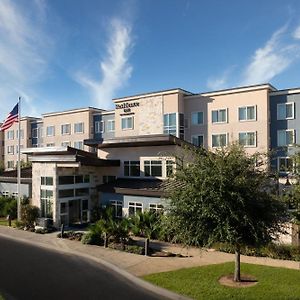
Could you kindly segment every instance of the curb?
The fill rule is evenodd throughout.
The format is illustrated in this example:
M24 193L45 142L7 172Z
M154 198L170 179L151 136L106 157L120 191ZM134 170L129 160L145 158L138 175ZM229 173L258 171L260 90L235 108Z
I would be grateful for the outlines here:
M94 257L94 256L84 253L78 252L74 250L70 249L62 249L50 244L51 245L46 245L45 243L33 241L18 237L14 237L0 233L0 237L18 241L38 247L45 248L45 249L63 253L76 255L96 262L101 264L111 270L122 276L135 285L165 298L173 300L190 300L192 299L182 295L180 295L166 289L157 286L143 280L137 277L123 269L122 269L115 265L103 259Z

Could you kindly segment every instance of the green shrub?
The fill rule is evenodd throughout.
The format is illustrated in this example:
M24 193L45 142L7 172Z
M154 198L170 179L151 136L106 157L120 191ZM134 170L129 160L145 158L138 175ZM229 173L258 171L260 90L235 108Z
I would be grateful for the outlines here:
M21 219L25 226L28 227L33 227L34 223L39 216L39 208L35 206L28 204L26 204L21 206Z
M0 197L0 217L5 217L9 214L10 214L12 219L15 219L17 216L17 199L10 197Z
M95 234L94 232L88 232L82 235L81 241L83 244L96 245L103 245L103 240L99 234Z

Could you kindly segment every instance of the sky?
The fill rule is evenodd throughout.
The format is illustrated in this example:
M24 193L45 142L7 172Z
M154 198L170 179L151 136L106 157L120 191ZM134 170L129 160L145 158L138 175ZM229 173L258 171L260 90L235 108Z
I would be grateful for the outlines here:
M175 88L181 88L194 93L199 93L228 88L269 82L278 89L283 89L300 87L300 0L254 0L250 1L230 0L112 0L0 0L0 121L4 119L21 96L21 115L38 117L44 113L91 106L106 109L113 109L113 99L143 93Z

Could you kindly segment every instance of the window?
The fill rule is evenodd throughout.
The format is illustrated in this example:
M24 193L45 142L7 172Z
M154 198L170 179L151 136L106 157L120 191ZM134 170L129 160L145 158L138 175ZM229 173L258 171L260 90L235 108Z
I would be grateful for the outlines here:
M122 213L123 203L122 201L112 200L111 199L110 203L113 209L113 216L117 218L121 218L122 217Z
M22 128L20 131L20 139L24 139L24 131ZM16 137L18 140L19 136L19 130L16 130Z
M153 176L161 177L162 175L162 161L156 160L151 160L153 161L147 160L145 161L144 162L144 172L145 176Z
M76 175L75 178L75 184L80 183L89 183L89 175Z
M82 141L78 141L74 142L74 148L83 150L84 146Z
M281 172L288 172L293 170L293 160L291 158L287 157L279 157L278 160L278 171Z
M69 124L65 124L61 125L61 134L63 135L70 134L71 132L71 125Z
M68 142L62 142L61 145L63 147L67 147L71 145L71 143L67 141Z
M223 123L227 122L227 109L220 109L218 110L213 110L212 113L212 123Z
M116 176L105 175L104 177L103 175L103 184L105 184L113 182L116 180Z
M41 189L41 194L40 198L41 204L41 217L52 218L53 216L53 191Z
M41 185L53 186L53 177L41 177Z
M280 103L282 104L277 104L277 120L283 120L290 119L294 119L294 112L295 108L294 107L294 103Z
M17 144L16 147L16 153L19 153L19 146L21 150L24 148L23 145L18 146Z
M133 129L134 120L133 116L129 117L123 117L121 121L122 130L126 130Z
M238 111L239 113L239 121L251 121L256 120L256 106L247 106L243 107L239 107Z
M224 134L213 134L212 137L212 147L223 147L227 145L227 135L226 133Z
M203 122L203 112L193 112L191 116L191 121L192 125L199 125L203 124L204 120Z
M54 136L55 134L55 127L53 126L47 126L46 129L46 136Z
M14 147L12 144L11 146L7 146L7 154L14 154Z
M14 131L12 130L8 131L7 132L7 139L9 140L13 140L14 138Z
M74 197L74 189L68 189L64 190L59 190L59 198L61 198Z
M171 160L167 160L166 163L166 173L167 177L171 176L173 174L174 170L174 166L175 162Z
M277 145L280 146L287 146L291 145L295 143L295 130L278 130L277 133Z
M7 161L7 168L10 169L14 168L14 161Z
M77 188L79 189L75 189L75 195L76 197L87 196L89 195L89 188Z
M163 205L159 204L149 204L149 209L151 212L158 213L162 212L163 208L164 208Z
M124 161L124 176L140 176L140 161Z
M142 203L133 202L129 202L129 207L128 212L129 216L132 216L142 212Z
M95 124L95 133L103 133L104 131L104 121L96 121Z
M74 184L74 176L59 176L59 185L61 185Z
M107 123L107 128L108 132L112 132L115 131L115 120L108 120Z
M239 134L239 143L244 146L247 147L256 147L256 132L242 132L240 133Z
M68 224L68 203L64 202L63 202L61 203L60 204L60 220L61 224Z
M56 145L53 143L48 143L47 142L46 147L54 147Z
M36 127L38 128L33 128L32 131L32 138L41 138L42 136L42 127Z
M82 222L87 222L89 221L88 208L88 200L84 199L83 201L82 199Z
M176 136L177 131L176 128L176 113L171 113L169 114L165 114L164 117L164 134L170 134Z
M199 146L203 146L204 142L204 136L202 135L193 135L191 140L192 144L199 147Z
M84 123L80 122L82 123L75 123L74 126L74 133L84 133Z

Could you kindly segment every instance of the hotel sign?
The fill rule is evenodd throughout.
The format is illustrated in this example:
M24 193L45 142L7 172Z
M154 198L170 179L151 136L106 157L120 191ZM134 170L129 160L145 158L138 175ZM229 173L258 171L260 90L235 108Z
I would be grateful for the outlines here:
M127 102L120 104L116 104L115 109L123 109L125 113L127 113L131 112L131 108L135 107L139 107L139 102Z

